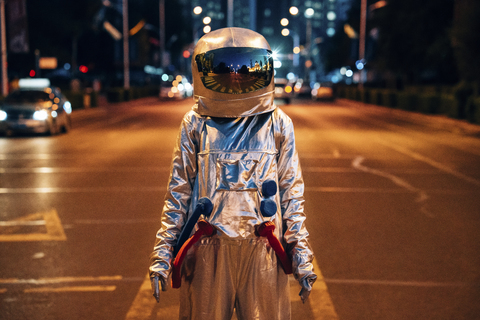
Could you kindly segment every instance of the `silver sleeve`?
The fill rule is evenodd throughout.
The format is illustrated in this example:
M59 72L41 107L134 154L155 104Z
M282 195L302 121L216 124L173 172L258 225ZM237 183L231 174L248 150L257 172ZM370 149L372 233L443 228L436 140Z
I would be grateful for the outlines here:
M305 223L306 216L304 210L304 185L300 163L296 148L293 124L289 117L284 114L280 127L281 133L278 160L278 173L280 197L284 231L283 238L286 244L286 250L292 260L293 274L302 286L307 278L316 278L312 263L314 255L308 241L309 234L306 228Z
M163 208L161 222L161 226L157 233L154 248L150 258L150 276L157 275L167 279L170 273L173 254L173 249L183 226L186 222L191 200L193 186L197 175L197 165L196 156L198 147L195 141L195 116L190 112L184 116L174 150L171 171Z

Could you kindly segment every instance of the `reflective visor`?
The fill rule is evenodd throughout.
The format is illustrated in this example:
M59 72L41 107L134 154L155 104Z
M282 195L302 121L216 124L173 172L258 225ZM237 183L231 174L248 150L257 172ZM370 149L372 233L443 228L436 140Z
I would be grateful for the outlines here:
M231 94L239 94L253 92L259 90L268 86L271 82L273 74L273 60L271 50L246 47L234 47L217 49L196 55L195 60L202 82L207 89L217 92Z

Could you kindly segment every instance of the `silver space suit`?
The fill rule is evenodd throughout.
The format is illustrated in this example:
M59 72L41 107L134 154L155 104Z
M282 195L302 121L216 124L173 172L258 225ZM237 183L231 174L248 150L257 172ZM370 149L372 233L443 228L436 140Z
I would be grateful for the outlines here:
M163 209L161 227L157 233L151 260L150 274L154 291L158 302L158 281L164 290L171 271L174 251L183 228L192 216L200 199L208 198L213 205L211 212L202 216L216 231L212 236L202 236L188 251L181 267L182 280L180 310L180 319L231 319L234 309L239 320L264 319L290 319L290 305L288 277L269 241L258 234L258 226L267 221L274 227L274 234L288 255L292 270L302 289L302 299L306 299L316 278L312 265L313 253L308 243L308 233L305 226L304 201L304 185L295 143L293 124L290 118L274 104L273 58L270 47L264 37L251 30L239 28L224 28L205 35L197 43L192 58L192 69L195 105L183 118L173 158L172 170Z

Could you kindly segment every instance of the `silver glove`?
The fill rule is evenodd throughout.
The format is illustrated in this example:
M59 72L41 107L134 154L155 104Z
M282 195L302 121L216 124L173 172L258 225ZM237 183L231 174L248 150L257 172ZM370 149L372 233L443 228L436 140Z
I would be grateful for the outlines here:
M162 291L167 291L167 286L166 279L157 274L153 274L150 279L151 281L151 285L153 294L158 304L160 300L160 298L159 281L161 284Z

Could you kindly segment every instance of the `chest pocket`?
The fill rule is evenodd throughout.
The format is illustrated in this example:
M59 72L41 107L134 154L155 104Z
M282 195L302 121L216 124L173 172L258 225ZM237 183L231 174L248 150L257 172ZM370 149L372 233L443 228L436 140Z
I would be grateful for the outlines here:
M257 190L257 167L258 161L250 159L241 159L233 160L217 159L216 168L217 175L216 188L217 190L232 191L252 191Z

